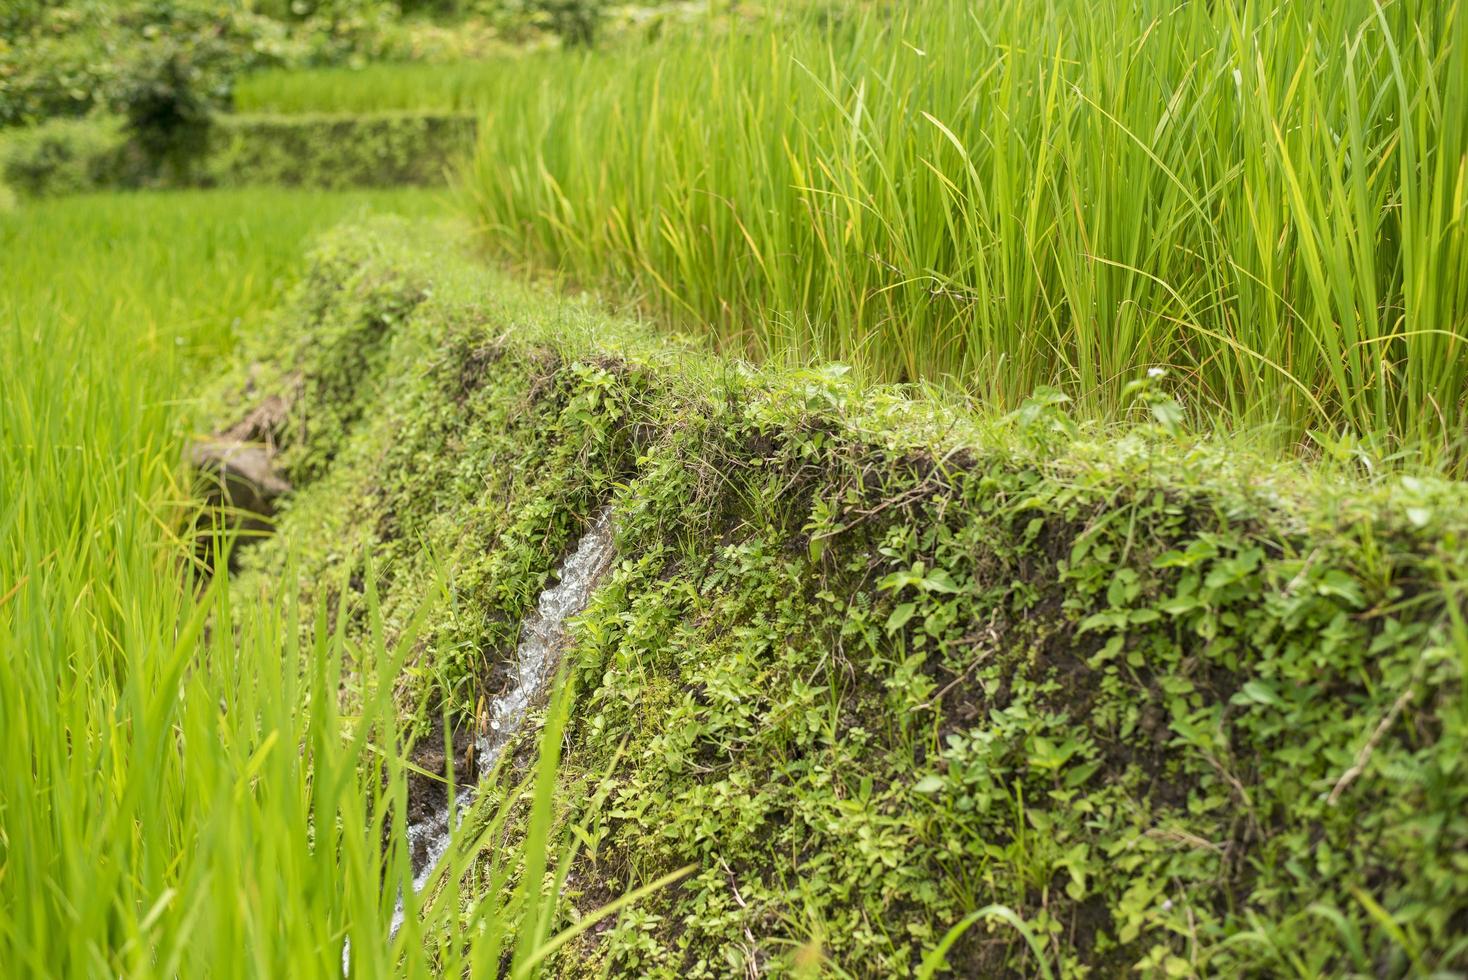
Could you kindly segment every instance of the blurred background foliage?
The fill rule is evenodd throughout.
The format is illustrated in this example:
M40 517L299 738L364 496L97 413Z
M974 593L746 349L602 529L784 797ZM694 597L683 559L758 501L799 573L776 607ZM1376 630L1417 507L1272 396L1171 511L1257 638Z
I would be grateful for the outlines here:
M223 108L229 104L234 80L245 73L267 67L357 66L386 61L453 62L483 58L508 51L560 46L588 46L612 34L646 30L668 10L706 12L713 8L707 3L616 4L601 0L242 0L227 4L203 0L0 0L0 126L28 125L48 119L108 112L135 115L137 100L156 102L160 85L180 96L171 103Z

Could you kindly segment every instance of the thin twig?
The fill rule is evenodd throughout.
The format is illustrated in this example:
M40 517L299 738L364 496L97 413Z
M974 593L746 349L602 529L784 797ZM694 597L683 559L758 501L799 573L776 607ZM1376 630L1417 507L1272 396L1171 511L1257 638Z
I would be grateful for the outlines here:
M1415 690L1410 685L1397 699L1355 758L1351 767L1347 769L1337 781L1327 800L1327 805L1334 806L1344 791L1362 774L1376 747L1412 698Z

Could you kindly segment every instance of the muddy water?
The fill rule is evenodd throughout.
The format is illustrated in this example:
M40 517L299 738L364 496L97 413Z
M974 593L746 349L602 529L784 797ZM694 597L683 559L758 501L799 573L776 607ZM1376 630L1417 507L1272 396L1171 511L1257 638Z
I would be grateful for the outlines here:
M566 640L566 621L584 611L593 590L611 564L614 554L614 532L610 508L605 508L558 570L558 581L541 594L537 607L523 624L511 676L511 687L491 703L487 728L476 737L475 748L478 769L482 774L491 771L508 741L521 729L529 709L542 699L556 671ZM461 791L451 807L446 799L443 807L408 827L410 851L415 857L414 892L421 890L448 849L458 817L473 800L478 788L471 786ZM391 935L395 935L403 920L404 910L401 896L392 920Z

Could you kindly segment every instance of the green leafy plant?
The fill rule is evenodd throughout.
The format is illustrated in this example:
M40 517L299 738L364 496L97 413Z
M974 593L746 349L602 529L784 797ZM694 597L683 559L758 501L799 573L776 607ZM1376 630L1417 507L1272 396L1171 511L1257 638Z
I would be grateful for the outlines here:
M114 104L125 121L125 129L131 141L172 180L183 181L199 166L208 149L211 124L210 99L204 92L209 83L207 69L195 62L192 55L174 45L162 51L149 50L145 56L149 66L128 72L113 96Z
M575 683L550 812L580 830L569 862L540 876L560 902L551 931L576 928L616 894L690 870L681 882L568 939L543 960L558 975L721 976L755 970L871 975L946 969L957 975L1338 973L1364 961L1388 973L1455 969L1465 951L1456 934L1468 893L1456 856L1468 834L1463 781L1455 778L1468 721L1462 709L1464 532L1461 486L1439 479L1367 481L1334 469L1307 479L1224 444L1180 438L1153 409L1171 399L1166 376L1143 379L1135 426L1106 432L1057 415L1065 403L1043 391L1017 416L984 415L858 382L843 370L753 370L659 340L591 304L512 284L424 230L379 223L328 239L278 323L243 355L257 396L289 384L306 393L287 425L281 460L301 485L280 537L245 556L246 591L278 589L288 539L315 541L300 554L307 593L336 578L347 555L372 554L395 570L382 599L388 637L437 581L447 594L401 674L399 698L472 720L540 587L590 515L610 499L618 516L619 560L572 631L565 655ZM467 879L494 893L521 886L519 866L490 850L466 859ZM520 809L495 834L518 841L528 810Z
M551 29L569 49L589 47L595 43L600 25L604 17L605 0L530 0L533 10L546 18Z

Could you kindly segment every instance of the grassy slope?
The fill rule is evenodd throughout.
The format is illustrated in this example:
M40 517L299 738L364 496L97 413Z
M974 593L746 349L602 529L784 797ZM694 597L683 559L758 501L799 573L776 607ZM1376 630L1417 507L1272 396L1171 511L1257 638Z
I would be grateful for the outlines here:
M235 84L234 107L239 112L279 114L344 113L375 113L393 111L474 111L482 108L512 65L505 59L493 61L440 64L377 64L356 68L328 68L266 71L247 76Z
M255 329L298 269L303 237L364 209L431 213L440 198L420 193L326 195L260 192L74 198L0 215L0 729L0 957L8 976L339 976L342 935L352 929L359 975L427 975L421 953L390 970L384 936L396 886L380 880L377 820L404 785L399 767L380 788L361 779L364 739L346 735L374 728L390 748L391 704L366 692L353 695L352 728L336 712L338 677L370 678L390 650L371 641L346 645L324 632L297 645L297 624L313 615L288 603L230 605L228 588L191 593L178 531L192 505L181 464L203 373ZM239 631L206 628L235 616Z
M1468 378L1467 126L1468 20L1461 3L1334 1L1299 5L1103 0L1075 3L946 0L920 4L837 4L812 28L780 23L708 36L676 36L636 51L524 61L494 86L469 195L493 247L635 297L677 322L708 330L736 350L845 360L886 379L949 377L986 400L1012 409L1040 385L1060 386L1090 414L1115 413L1127 383L1158 365L1197 416L1272 430L1277 443L1293 447L1311 430L1365 440L1379 456L1407 449L1461 467Z
M581 623L568 656L578 691L561 777L561 815L579 826L580 853L555 876L567 916L687 864L694 872L570 947L557 971L703 977L756 969L899 976L931 961L948 928L969 923L947 954L960 975L1108 972L1135 965L1165 973L1401 973L1465 966L1468 904L1464 584L1468 527L1461 484L1300 475L1156 429L1086 436L1051 404L991 422L820 372L757 373L609 321L592 305L519 288L459 259L445 243L380 224L329 240L275 334L250 355L268 359L257 391L293 394L281 460L300 489L273 541L248 554L244 590L268 589L294 553L312 598L342 608L353 631L369 628L358 572L379 569L385 630L392 635L427 591L445 594L397 684L400 703L474 717L549 570L604 500L618 506L622 561ZM477 874L515 878L517 860L498 846L484 851ZM221 419L246 410L236 376Z

